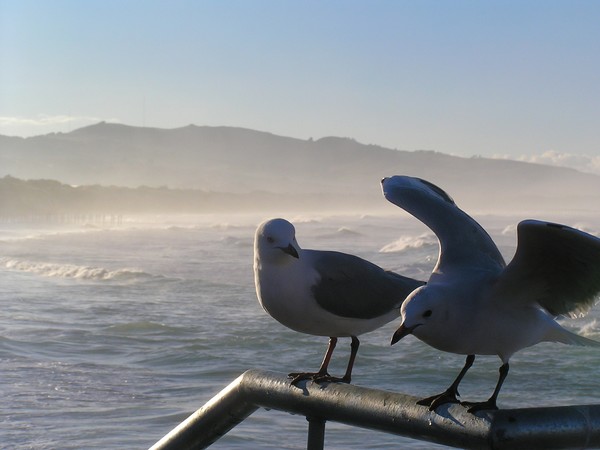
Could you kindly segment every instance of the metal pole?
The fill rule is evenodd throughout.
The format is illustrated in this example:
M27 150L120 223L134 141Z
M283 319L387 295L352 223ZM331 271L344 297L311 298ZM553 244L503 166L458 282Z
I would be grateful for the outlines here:
M440 406L435 412L416 404L417 398L402 394L345 384L301 382L293 387L285 375L250 369L153 446L151 450L196 450L206 448L260 407L278 410L317 419L309 422L308 448L323 448L325 420L371 429L461 448L478 449L530 449L600 448L600 405L585 405L544 408L530 408L480 412L475 415L468 413L465 407L456 404Z
M501 410L490 413L492 419L490 431L490 447L496 449L562 449L575 448L579 449L594 448L600 448L600 405L580 405L571 406L540 408L531 408L508 410Z
M152 446L150 450L193 450L204 449L220 438L230 430L245 419L256 410L258 406L247 402L243 393L239 388L243 386L244 373L169 433Z
M429 411L428 408L416 404L419 398L393 392L371 389L349 384L301 382L296 386L291 386L287 377L269 372L253 370L245 372L244 389L248 401L268 409L274 409L308 417L320 417L326 420L400 435L462 448L488 448L488 436L490 421L470 414L461 405L445 406L438 409L438 413Z
M324 446L325 426L326 421L324 419L307 417L307 420L309 424L308 429L307 450L323 450Z

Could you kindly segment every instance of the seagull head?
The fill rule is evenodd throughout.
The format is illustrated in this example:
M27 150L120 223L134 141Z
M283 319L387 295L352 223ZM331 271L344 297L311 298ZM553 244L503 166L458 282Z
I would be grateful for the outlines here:
M431 214L434 210L433 206L440 207L438 206L443 205L455 207L455 202L446 192L431 182L418 178L406 176L396 176L383 178L381 181L383 193L386 199L392 203L404 209L410 213L417 216L424 214Z
M391 346L407 335L412 334L423 341L427 342L430 335L436 331L445 316L444 305L437 297L430 295L429 289L426 285L418 288L409 295L402 305L401 310L402 323L393 336L391 340Z
M257 228L255 239L255 254L262 260L273 262L283 262L299 258L300 249L296 241L295 234L295 228L288 220L277 218L266 221Z

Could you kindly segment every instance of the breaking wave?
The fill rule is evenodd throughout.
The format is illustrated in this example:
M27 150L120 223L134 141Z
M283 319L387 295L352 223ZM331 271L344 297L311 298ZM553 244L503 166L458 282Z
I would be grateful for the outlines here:
M323 222L323 218L321 217L314 216L310 215L298 215L289 220L291 221L290 222L294 224L319 224Z
M346 227L341 227L337 229L335 234L340 235L347 235L351 236L356 235L361 235L361 233L350 228Z
M321 239L325 238L348 237L352 238L354 236L359 236L363 234L350 228L343 226L332 232L323 233L316 236Z
M49 277L95 281L109 281L132 282L156 278L156 276L137 269L130 268L126 268L114 270L98 267L42 262L27 261L5 258L0 258L0 267L9 270L31 273L42 276Z
M386 245L380 249L381 253L403 252L410 249L420 249L432 247L437 247L438 243L437 237L431 233L425 233L417 237L409 236L404 236Z
M243 248L253 248L253 242L251 238L245 237L241 238L232 236L226 236L218 240L228 246L231 246Z
M504 227L504 228L501 232L502 235L512 235L516 234L517 226L517 224L511 224Z
M597 319L591 319L593 320L588 320L581 325L578 334L583 336L597 339L599 328Z
M600 236L600 232L595 228L586 223L576 223L572 225L572 227L597 237Z
M0 242L11 243L27 241L52 239L72 235L80 235L94 233L104 230L100 228L81 228L82 229L59 230L34 231L30 230L25 232L19 231L4 232L0 238Z

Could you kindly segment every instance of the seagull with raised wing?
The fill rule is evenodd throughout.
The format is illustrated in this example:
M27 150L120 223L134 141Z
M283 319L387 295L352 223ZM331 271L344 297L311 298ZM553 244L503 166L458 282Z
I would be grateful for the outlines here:
M399 317L400 306L408 294L425 283L383 269L372 263L353 255L332 251L301 249L296 240L294 226L286 220L278 218L263 222L256 230L254 246L254 268L257 297L264 310L283 325L298 332L330 338L326 353L318 372L308 372L290 373L293 385L302 380L350 382L353 365L359 345L357 336L374 330ZM339 337L351 337L351 353L344 377L334 377L328 374L328 365Z
M544 341L599 347L600 343L570 332L554 321L557 316L578 316L591 309L600 291L600 239L568 226L536 220L524 220L517 227L518 246L512 261L507 265L488 233L472 218L459 208L447 193L428 181L405 176L395 176L381 180L385 199L410 213L430 228L438 237L440 248L438 260L427 284L411 293L401 308L402 323L392 337L392 345L410 333L438 350L466 355L466 363L456 379L444 393L418 401L433 410L441 404L458 401L458 386L477 355L498 355L502 362L495 391L487 401L479 403L464 403L473 411L497 408L497 397L509 370L509 360L515 352Z

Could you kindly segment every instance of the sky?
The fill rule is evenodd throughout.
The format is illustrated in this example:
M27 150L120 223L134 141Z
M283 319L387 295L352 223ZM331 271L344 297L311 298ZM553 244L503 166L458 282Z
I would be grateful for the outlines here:
M25 137L54 132L66 132L101 121L148 127L175 128L191 124L244 127L302 139L330 136L351 137L362 143L406 150L433 150L454 155L502 157L568 165L600 172L600 1L564 0L415 1L349 0L338 1L232 0L206 1L160 0L0 0L0 134Z

